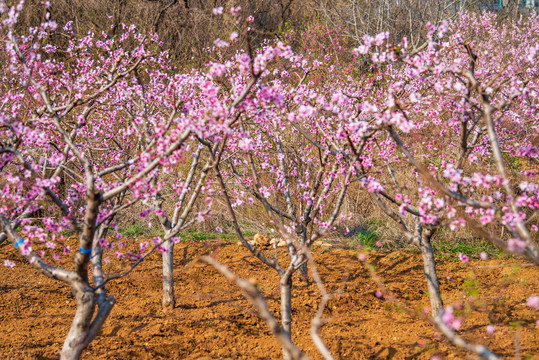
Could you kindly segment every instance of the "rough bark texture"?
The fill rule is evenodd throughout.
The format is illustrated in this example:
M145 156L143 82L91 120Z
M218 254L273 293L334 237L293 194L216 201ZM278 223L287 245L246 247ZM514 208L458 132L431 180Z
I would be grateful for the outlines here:
M110 313L115 303L115 299L111 296L98 303L96 294L90 286L82 281L75 281L72 286L72 290L77 302L77 308L74 318L60 354L60 360L75 360L79 359L83 351L96 336ZM98 304L99 306L96 316L93 317L95 311Z
M96 304L96 300L92 289L87 285L82 282L78 282L72 285L72 291L77 303L77 309L71 326L68 334L66 338L62 349L60 353L60 360L75 360L80 358L82 352L90 341L88 337L91 325L92 319Z

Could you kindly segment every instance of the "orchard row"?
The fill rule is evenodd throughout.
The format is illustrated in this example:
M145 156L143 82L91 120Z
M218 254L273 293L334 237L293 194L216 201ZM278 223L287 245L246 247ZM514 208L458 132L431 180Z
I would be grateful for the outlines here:
M45 22L22 35L14 31L23 3L9 7L0 1L2 52L0 56L0 238L13 244L16 252L42 274L70 285L78 307L61 353L61 359L77 359L97 334L113 308L116 299L106 291L108 283L129 273L154 250L163 252L163 307L174 307L173 250L185 230L211 218L216 209L226 213L242 244L264 265L276 270L281 290L281 318L279 323L268 310L261 294L252 283L239 278L211 257L201 258L240 286L281 344L285 358L307 358L292 341L293 274L299 271L306 277L308 267L316 268L309 251L314 242L339 227L351 226L353 198L373 204L395 224L409 243L421 248L433 322L452 342L488 359L498 358L484 347L467 343L455 334L456 323L450 307L444 309L431 240L442 229L474 232L502 249L519 254L539 265L537 240L539 204L538 168L539 100L538 78L539 18L534 13L520 22L500 25L492 13L462 13L456 21L428 26L428 42L419 50L410 47L406 38L390 44L388 32L366 37L354 48L335 46L327 54L307 46L296 51L280 40L268 40L255 47L250 40L252 17L242 17L241 8L214 8L213 16L226 16L236 23L236 30L226 39L217 39L209 52L212 60L205 68L183 69L172 63L155 34L139 34L134 26L124 26L121 36L91 33L76 39L69 23L60 28L46 16ZM251 213L255 222L263 212L268 229L286 244L290 260L285 263L265 255L243 237L242 218ZM117 224L134 213L141 223L147 217L158 218L163 235L139 242L138 251L124 251L125 240ZM323 302L311 333L320 353L329 360L332 356L318 332L322 324ZM122 274L108 275L107 264L111 255L128 261L131 268ZM60 34L66 38L63 48L49 39ZM73 269L59 265L66 255L73 260ZM529 303L537 307L536 295L530 294ZM319 278L314 276L323 294L327 295Z

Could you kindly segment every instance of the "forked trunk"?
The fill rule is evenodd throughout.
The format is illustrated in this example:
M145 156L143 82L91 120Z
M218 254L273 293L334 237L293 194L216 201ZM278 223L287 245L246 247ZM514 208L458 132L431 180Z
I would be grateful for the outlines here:
M292 282L292 278L291 274L281 278L280 284L281 296L281 321L283 330L286 336L291 340L291 325L292 321L291 316L291 298ZM291 360L292 358L288 351L283 348L283 360Z
M76 313L60 354L60 360L74 360L79 359L83 351L90 342L88 337L93 315L96 305L96 300L93 291L90 289L83 289L79 286L73 286L73 295L75 296L77 303Z
M173 309L175 305L174 289L173 270L173 244L171 240L168 240L163 243L165 250L162 254L163 278L163 292L162 305L163 309Z
M111 296L100 304L95 319L93 317L97 304L96 296L93 290L88 284L81 281L75 281L72 285L72 291L77 303L77 308L74 318L60 354L60 360L75 360L79 359L83 351L95 337L98 333L115 303L115 299Z
M420 245L424 266L424 273L427 280L428 291L431 305L431 309L433 317L437 316L443 308L443 302L441 296L439 280L437 274L434 254L430 240L432 236L432 231L424 230L422 235L420 238Z

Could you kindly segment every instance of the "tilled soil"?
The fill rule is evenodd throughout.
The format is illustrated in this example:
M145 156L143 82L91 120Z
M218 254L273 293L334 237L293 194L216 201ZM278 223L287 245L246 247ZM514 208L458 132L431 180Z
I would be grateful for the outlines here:
M279 294L277 274L236 244L209 242L192 242L176 244L176 308L166 311L161 310L160 256L155 254L127 277L111 283L107 292L115 296L117 303L99 335L83 354L83 359L278 359L282 357L279 345L238 289L209 266L195 261L198 256L209 253L243 277L256 280L275 316L279 317ZM337 359L427 359L433 356L450 359L473 359L477 357L453 347L422 315L429 305L420 255L412 250L369 254L368 259L386 286L382 298L375 297L379 287L363 263L358 260L357 251L336 249L315 249L313 253L317 268L329 292L337 293L330 301L325 311L326 324L320 333ZM531 294L539 295L539 268L522 266L525 262L520 260L472 260L467 265L453 259L438 262L438 270L445 303L462 309L456 311L464 320L459 335L472 342L483 343L500 356L510 358L539 359L539 311L527 306L525 301ZM0 260L9 259L16 261L15 268L0 268L0 357L4 359L56 359L75 311L75 304L68 286L45 277L20 260L11 246L0 246ZM293 341L312 357L320 359L309 334L310 322L318 307L320 293L316 284L306 282L298 276L294 278L293 299ZM485 331L488 324L494 324L496 331L490 335ZM120 264L113 262L109 265L113 271L120 270ZM285 260L284 250L280 249L279 258Z

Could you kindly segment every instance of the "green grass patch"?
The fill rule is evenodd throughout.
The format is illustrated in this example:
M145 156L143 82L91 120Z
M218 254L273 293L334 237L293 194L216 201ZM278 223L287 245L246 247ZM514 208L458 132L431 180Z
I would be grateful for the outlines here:
M196 241L219 240L233 241L238 239L236 233L214 233L197 230L188 230L179 234L183 242L184 241ZM130 237L145 237L162 236L163 234L161 228L156 226L148 227L136 222L136 224L120 228L119 231L123 236ZM255 232L244 232L244 236L251 237L255 235Z
M132 237L136 237L145 235L148 229L149 228L146 228L142 225L138 223L122 228L120 228L119 231L122 235Z
M355 248L359 245L367 249L372 250L377 250L381 248L376 245L380 245L379 240L379 234L375 230L381 225L374 221L369 221L366 228L362 229L347 243L350 248ZM389 245L383 245L382 248L389 248Z
M182 238L186 241L196 241L219 240L224 240L231 241L238 240L238 237L236 233L213 233L205 232L197 230L190 230L182 233ZM242 234L246 237L251 237L255 235L255 232L245 232Z
M446 257L446 255L457 255L460 253L470 256L477 257L483 252L487 253L488 256L492 258L502 258L506 253L490 243L483 241L472 242L472 241L461 242L455 241L448 241L441 239L439 239L432 242L434 253L439 257Z
M479 283L477 279L473 278L468 278L470 279L466 279L463 283L463 287L466 292L467 296L477 297L479 294Z
M361 231L356 237L356 241L363 246L371 248L376 248L376 245L375 245L378 240L378 234L367 230L368 231Z

